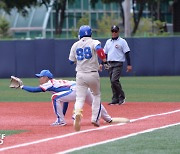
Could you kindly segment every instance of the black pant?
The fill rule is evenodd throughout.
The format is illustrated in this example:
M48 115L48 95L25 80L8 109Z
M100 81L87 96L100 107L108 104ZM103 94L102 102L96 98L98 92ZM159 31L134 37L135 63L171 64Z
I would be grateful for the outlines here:
M111 66L111 67L108 71L110 78L111 86L113 95L112 98L112 102L117 102L118 104L119 100L120 99L124 99L125 97L124 90L123 92L122 87L120 81L119 81L123 67L123 62L116 62L112 61L114 62L109 62Z

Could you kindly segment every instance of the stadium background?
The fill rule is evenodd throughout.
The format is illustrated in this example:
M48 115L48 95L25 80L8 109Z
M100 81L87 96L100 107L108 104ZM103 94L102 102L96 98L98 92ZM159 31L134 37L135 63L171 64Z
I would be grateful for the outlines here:
M45 39L40 40L31 40L1 41L0 44L1 49L0 64L0 78L8 78L12 75L20 77L34 77L34 74L39 72L43 69L49 69L53 73L55 77L75 77L74 65L70 65L68 59L69 52L72 45L76 40L65 40ZM130 47L131 51L131 56L133 68L133 72L129 74L126 73L124 69L123 76L161 76L180 75L180 63L179 59L180 55L180 48L179 44L180 40L180 37L169 37L165 38L127 38L127 41ZM100 76L107 76L107 71L103 71ZM103 46L106 40L101 38L100 40Z
M73 38L72 32L78 32L78 22L85 15L89 23L93 30L93 37L98 39L102 42L102 46L104 46L106 39L110 37L110 33L108 29L106 35L102 35L105 33L98 33L98 22L106 15L113 15L114 20L119 20L120 27L122 28L122 21L121 17L120 6L115 3L106 4L99 0L93 8L90 4L90 0L85 1L83 0L75 0L73 4L68 0L66 4L65 19L62 28L62 32L60 36L55 35L55 9L53 6L54 0L51 0L50 5L46 6L44 5L28 8L28 15L24 16L15 9L11 10L10 15L1 9L0 12L1 16L6 18L10 24L10 30L13 35L13 40L4 40L0 41L0 50L1 54L0 59L0 78L8 78L12 75L28 78L34 77L34 74L43 69L50 69L55 76L56 77L74 77L75 75L74 66L71 66L68 61L68 55L72 45L77 39ZM141 33L141 38L133 37L126 38L131 50L131 56L133 68L133 72L128 74L123 69L123 76L163 76L180 75L180 61L178 60L180 48L178 43L180 39L178 36L173 36L169 37L169 35L173 34L173 15L170 9L172 4L168 1L164 1L160 3L161 9L161 19L167 24L168 36L166 32L161 34L165 37L149 37L147 32ZM142 17L149 18L154 18L148 9L148 5L145 5ZM107 76L107 72L102 72L100 76ZM123 29L121 29L121 34L122 38L124 36ZM154 33L152 36L157 35L153 29ZM136 14L138 7L135 7ZM178 6L179 2L175 5Z

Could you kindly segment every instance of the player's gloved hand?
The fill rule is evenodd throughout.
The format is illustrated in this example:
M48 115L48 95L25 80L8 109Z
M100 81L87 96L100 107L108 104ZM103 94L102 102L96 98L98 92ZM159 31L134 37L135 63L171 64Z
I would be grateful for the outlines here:
M102 63L104 67L105 70L108 70L111 66L107 61Z
M23 83L21 79L14 76L11 76L10 85L9 87L12 88L16 88L16 89L21 87L22 85L23 87Z

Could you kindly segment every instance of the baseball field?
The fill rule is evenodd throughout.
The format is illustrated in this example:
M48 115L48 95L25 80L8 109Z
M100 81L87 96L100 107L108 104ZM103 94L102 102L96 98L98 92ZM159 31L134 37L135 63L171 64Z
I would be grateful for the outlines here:
M67 113L65 117L68 124L65 126L50 126L50 124L56 120L50 99L52 94L48 93L30 93L23 91L20 89L13 89L9 88L9 79L0 79L0 153L19 153L40 153L44 154L55 153L103 153L146 154L150 154L154 153L161 154L180 154L180 132L180 76L163 76L161 77L122 77L121 82L126 95L126 103L122 105L116 105L110 106L106 104L111 101L111 91L109 78L101 78L101 83L102 101L109 114L113 117L123 117L128 118L132 121L129 123L118 123L108 124L101 120L101 127L97 128L90 123L91 112L91 108L85 104L84 108L81 131L76 133L73 128L72 111L73 113L73 102L70 103ZM23 78L24 85L34 86L38 85L38 78ZM72 78L64 78L67 79L74 79Z

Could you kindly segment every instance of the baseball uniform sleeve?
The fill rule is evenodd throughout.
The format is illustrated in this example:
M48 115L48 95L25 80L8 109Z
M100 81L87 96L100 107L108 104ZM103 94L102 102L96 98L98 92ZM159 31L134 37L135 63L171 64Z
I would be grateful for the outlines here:
M93 44L95 46L93 46L95 50L97 45L101 45L100 41L96 40L93 40Z
M125 39L123 39L123 45L122 43L123 49L124 54L125 53L129 51L130 51L130 49Z
M105 54L108 54L108 44L110 40L111 39L108 39L105 44L104 48Z
M72 62L75 62L76 60L76 59L75 55L76 57L75 50L76 43L75 42L71 48L69 56L69 60Z
M96 47L97 48L95 48L99 58L102 60L106 58L106 56L103 49L99 43Z
M38 87L24 86L21 88L26 91L35 93L36 92L44 92L42 88Z

